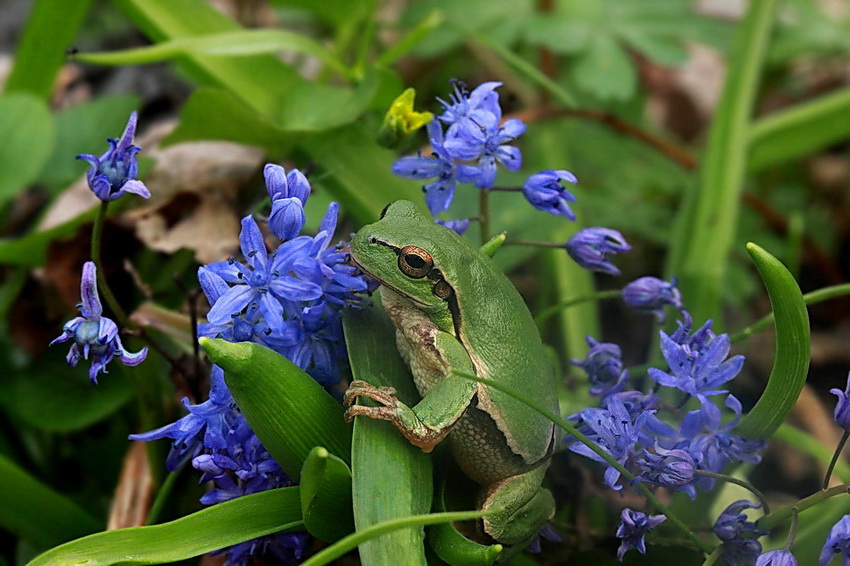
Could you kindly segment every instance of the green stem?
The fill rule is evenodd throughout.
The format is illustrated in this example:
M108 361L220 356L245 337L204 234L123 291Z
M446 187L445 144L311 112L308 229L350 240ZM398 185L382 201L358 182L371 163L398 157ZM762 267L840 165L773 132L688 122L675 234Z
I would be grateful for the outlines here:
M131 326L129 319L117 301L107 282L101 259L101 246L103 226L109 204L109 201L102 201L100 208L95 218L94 224L91 237L91 261L96 265L97 281L98 291L116 319L119 327L126 328L130 328Z
M565 248L565 243L542 241L521 240L512 241L506 242L506 245L521 246L546 247L549 248Z
M765 531L769 531L781 524L795 513L801 512L809 508L835 496L850 494L850 484L844 484L825 490L820 491L799 501L793 505L789 505L781 509L763 517L756 522L756 528Z
M173 472L170 472L157 492L155 499L152 504L148 513L145 525L151 525L156 523L165 505L168 501L176 482L185 466L185 464Z
M547 319L561 311L580 304L593 301L597 301L617 298L621 296L620 290L607 290L587 295L576 297L561 301L553 305L548 307L537 314L534 320L538 325Z
M789 529L789 533L784 548L786 551L790 552L794 542L796 538L798 527L798 516L799 512L796 507L792 509L791 525Z
M465 372L453 371L453 375L457 375L489 386L511 396L545 417L564 430L602 458L605 462L617 470L632 487L639 492L660 512L667 516L671 523L677 526L696 547L706 554L712 553L714 547L703 541L677 516L666 506L641 482L634 482L635 476L604 449L582 433L570 422L550 412L534 399L514 389L494 380L482 378Z
M490 239L491 228L489 210L489 197L490 189L481 189L479 193L479 219L481 235L481 245L487 243Z
M721 480L740 486L754 494L760 502L765 515L770 515L770 510L769 505L763 493L746 481L724 474L700 470L695 470L695 475Z
M806 305L811 305L842 296L850 295L850 283L831 286L820 289L803 295L803 299ZM730 336L732 343L739 342L758 332L762 331L771 325L774 320L774 314L771 312L752 325Z
M850 431L845 430L840 440L826 471L822 486L822 489L826 490L829 486L829 480L847 441L850 436Z
M720 559L722 552L722 546L717 546L713 551L707 558L703 564L703 566L711 566L715 564Z

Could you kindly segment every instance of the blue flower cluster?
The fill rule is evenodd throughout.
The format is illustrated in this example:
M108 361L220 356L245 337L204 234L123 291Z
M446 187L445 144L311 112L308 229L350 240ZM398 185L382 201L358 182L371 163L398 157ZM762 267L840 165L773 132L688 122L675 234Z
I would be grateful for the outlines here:
M211 306L206 323L199 324L198 335L220 338L230 341L253 341L277 351L306 371L325 387L336 385L340 378L339 362L345 355L340 316L343 305L359 305L368 284L354 268L345 263L346 253L342 245L331 246L330 242L337 223L338 204L332 203L328 208L316 236L299 236L305 222L303 207L311 189L306 179L297 169L286 174L282 167L270 164L264 170L267 189L272 202L268 228L282 242L270 252L258 224L251 215L243 218L240 242L244 263L233 259L199 267L199 282ZM188 414L174 423L146 433L130 436L135 440L173 439L166 465L172 471L188 460L202 473L200 482L212 482L214 488L201 498L203 504L215 504L248 494L291 485L291 481L262 445L237 407L225 383L222 370L213 366L209 400L193 406L184 399ZM299 562L307 542L307 533L278 533L227 548L227 564L245 564L254 553L271 553L290 565Z
M698 472L720 473L727 464L734 462L759 463L760 457L757 453L765 447L765 441L745 438L734 433L742 412L741 402L720 387L740 373L743 356L728 357L731 343L727 334L717 335L711 331L711 320L692 333L692 317L683 309L679 328L670 335L660 331L662 352L669 369L649 368L648 374L658 385L651 393L628 390L628 370L623 369L620 349L616 344L600 343L588 337L590 349L585 360L572 360L587 373L591 384L591 393L600 397L600 407L583 409L570 417L580 431L600 446L622 465L635 473L635 480L683 492L693 499L699 489L710 489L716 480ZM678 394L681 408L689 399L694 399L698 407L683 414L660 402L657 393L662 386L672 392L666 399ZM596 461L605 462L601 457L573 438L567 438L569 449ZM604 474L604 484L615 490L621 491L620 472L608 464ZM722 404L733 417L724 423L723 412L712 399L723 395ZM751 542L737 546L730 541L729 551L742 552L755 547ZM636 527L620 525L626 532ZM622 544L629 545L627 536ZM634 543L631 548L641 548Z
M463 84L456 80L453 94L447 100L437 99L443 105L443 113L426 127L433 154L401 157L392 167L393 173L404 178L433 181L423 186L427 205L434 216L450 207L457 183L468 183L482 189L494 188L498 164L510 171L518 171L522 164L521 150L510 144L525 132L526 126L520 119L512 118L502 121L502 111L496 90L502 82L485 82L469 92ZM576 179L569 171L544 171L531 176L523 187L523 192L531 204L541 210L575 219L567 203L575 201L575 197L561 185L561 181L576 183Z
M307 180L297 169L286 175L282 167L270 164L265 167L266 186L273 203L268 223L270 231L282 242L270 253L257 223L251 215L243 218L240 242L244 263L232 259L209 264L198 269L199 282L211 306L206 323L198 325L199 335L235 341L251 341L267 346L289 359L325 386L334 385L339 379L338 361L346 357L339 314L341 306L360 303L368 285L353 267L345 263L346 254L340 246L329 246L337 224L338 204L333 202L328 208L316 236L298 236L305 223L303 208L310 190Z

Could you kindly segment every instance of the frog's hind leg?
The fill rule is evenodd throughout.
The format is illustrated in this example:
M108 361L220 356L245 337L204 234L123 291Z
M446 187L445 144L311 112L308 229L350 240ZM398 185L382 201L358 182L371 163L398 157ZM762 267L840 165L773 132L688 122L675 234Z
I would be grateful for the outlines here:
M554 516L555 504L552 494L541 486L549 461L524 473L509 477L489 485L484 493L481 508L494 513L483 519L484 531L498 542L509 545L526 544L536 535L541 527Z

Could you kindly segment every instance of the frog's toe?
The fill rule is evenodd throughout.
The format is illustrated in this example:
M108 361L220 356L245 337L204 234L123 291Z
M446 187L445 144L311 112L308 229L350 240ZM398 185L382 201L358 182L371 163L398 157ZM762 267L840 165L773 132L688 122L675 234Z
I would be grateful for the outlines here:
M386 406L392 406L397 403L396 390L391 387L376 387L362 380L354 380L346 391L343 400L346 407L352 408L356 398L361 396L370 398Z

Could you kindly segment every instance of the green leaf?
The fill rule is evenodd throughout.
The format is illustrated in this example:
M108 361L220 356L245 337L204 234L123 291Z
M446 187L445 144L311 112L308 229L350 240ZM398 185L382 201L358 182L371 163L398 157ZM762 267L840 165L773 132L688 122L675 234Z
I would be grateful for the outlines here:
M258 113L242 102L228 90L211 87L202 87L195 90L182 108L177 128L162 141L164 146L195 140L222 140L261 147L271 154L282 154L292 142L292 136L274 122Z
M810 358L810 332L807 309L800 290L790 273L777 259L755 244L749 243L747 248L767 288L776 323L776 349L773 367L764 391L755 406L741 421L737 428L738 434L753 438L769 438L783 422L792 409L806 380Z
M760 119L753 124L750 133L749 169L756 171L768 166L804 156L833 144L850 138L850 88L846 88L774 113Z
M724 88L710 128L706 154L701 164L699 189L688 192L676 220L676 229L672 238L666 273L678 277L681 293L691 315L697 323L713 317L717 320L731 245L737 228L744 177L751 113L757 93L761 70L773 22L776 0L749 3L748 13L739 25Z
M452 566L491 566L501 554L504 549L503 545L497 543L490 545L485 545L474 542L463 535L450 523L442 523L429 527L428 532L428 540L435 553L444 561ZM435 512L446 512L443 494L444 489L440 489L435 499Z
M597 33L592 37L587 50L576 57L572 64L570 71L571 80L583 90L602 100L625 100L635 95L637 84L637 73L634 65L625 51L612 36L604 33Z
M558 54L572 55L578 53L586 48L592 36L592 29L586 22L567 19L539 13L529 17L526 24L525 37L530 43L543 46Z
M261 345L247 342L236 343L202 337L199 342L212 362L224 369L226 382L237 404L261 442L290 478L297 482L307 456L314 447L323 446L346 463L350 463L351 441L351 426L344 422L342 406L311 377L284 357Z
M83 223L92 221L97 211L92 210L62 224L48 230L33 232L22 237L14 239L0 239L0 263L34 267L44 265L47 255L47 248L54 240L74 234Z
M388 47L384 52L380 54L376 61L377 65L389 67L406 55L413 49L426 37L444 23L445 19L443 12L439 10L433 10L404 36L400 39Z
M0 206L13 197L35 179L51 153L55 140L55 129L54 122L46 103L34 95L19 93L0 97L0 171Z
M25 28L17 45L13 66L6 84L6 93L25 92L32 94L46 102L51 97L56 76L65 61L65 50L70 47L80 28L92 2L88 0L69 2L62 0L37 0L34 4Z
M389 423L362 417L356 417L352 450L352 467L355 522L358 532L385 521L429 512L432 501L432 466L430 457L412 445ZM409 371L399 356L395 343L395 328L378 304L371 308L346 310L343 320L347 347L354 378L367 380L375 386L385 385L395 387L401 401L413 405L419 398ZM360 547L360 557L364 566L380 566L386 564L425 565L424 546L424 533L421 528L407 528L364 542Z
M305 526L312 535L325 542L334 542L355 530L352 509L352 488L351 471L345 463L322 447L315 447L308 455L302 468L300 488L302 514Z
M77 55L78 60L87 63L103 65L133 65L154 63L189 55L213 55L235 57L282 52L297 53L311 55L324 63L331 69L345 77L351 77L351 72L334 54L311 37L285 30L263 29L220 32L196 37L183 37L161 42L154 45L112 52L87 53Z
M101 379L98 386L93 386L88 378L87 372L88 364L84 362L75 369L69 369L64 359L69 347L67 343L53 346L48 354L30 364L22 371L10 372L0 383L0 405L8 412L36 429L55 432L69 432L86 428L110 415L133 398L133 390L128 379L123 379L124 368L110 368L110 378ZM61 334L61 328L57 326L56 335ZM119 374L112 378L112 372Z
M99 155L108 149L107 138L118 138L123 130L132 111L138 108L139 100L137 96L119 95L121 96L101 96L89 102L78 104L63 110L55 116L56 132L56 143L50 156L40 173L37 180L58 189L63 188L71 181L84 175L88 167L88 163L75 159L78 154L92 154Z
M295 70L281 62L276 56L269 54L252 55L238 58L193 53L179 59L176 63L202 84L227 88L241 101L268 119L276 120L287 92L297 84L305 82ZM226 32L235 32L242 29L238 24L212 7L209 3L203 0L111 0L114 5L155 42L184 38L197 37Z
M46 552L30 562L29 566L68 566L82 564L104 566L115 564L159 564L183 560L276 532L297 530L304 527L301 521L299 488L295 486L266 491L241 497L215 505L174 521L158 525L122 529L98 533L70 542Z
M3 488L0 492L0 527L41 548L53 546L74 538L102 529L103 525L73 502L44 484L0 454L0 475L3 479Z
M371 132L361 125L356 123L345 127L304 138L299 145L307 155L304 161L312 160L319 166L310 183L326 188L341 204L344 209L362 224L376 221L381 210L389 203L401 199L407 199L419 204L423 211L427 211L421 196L420 184L392 175L391 168L397 157L394 152L379 147L375 141L376 132Z

